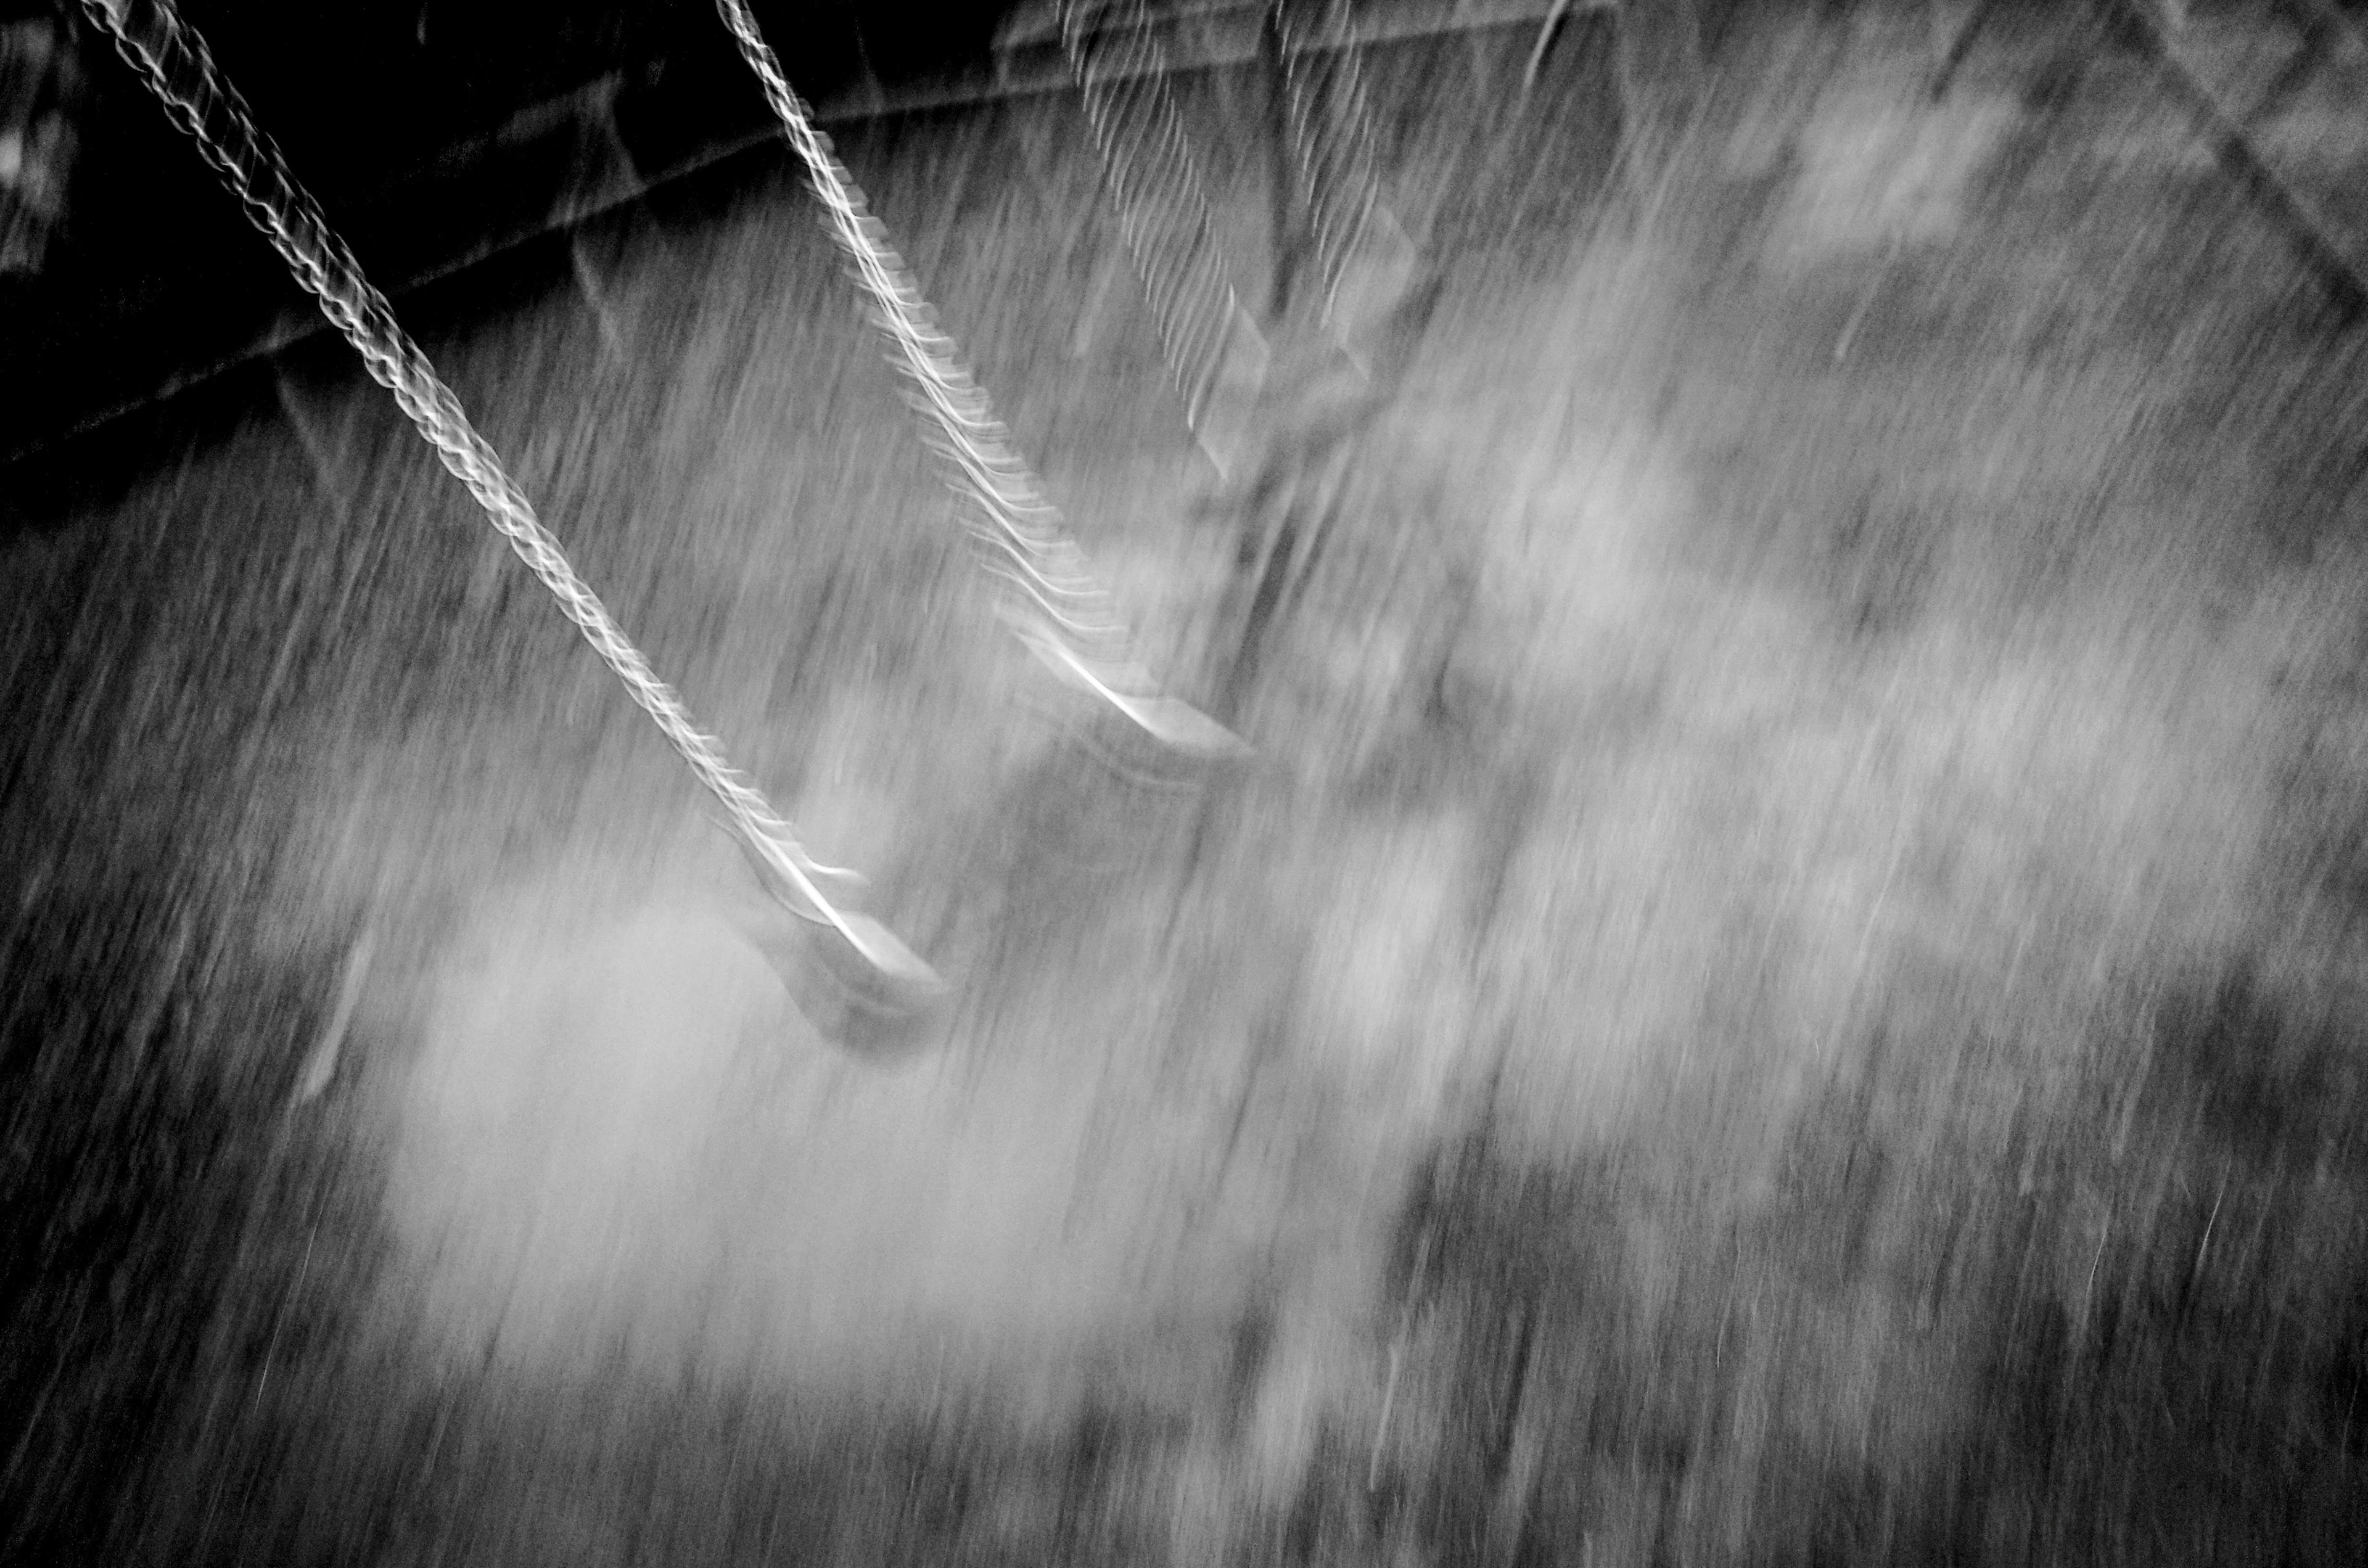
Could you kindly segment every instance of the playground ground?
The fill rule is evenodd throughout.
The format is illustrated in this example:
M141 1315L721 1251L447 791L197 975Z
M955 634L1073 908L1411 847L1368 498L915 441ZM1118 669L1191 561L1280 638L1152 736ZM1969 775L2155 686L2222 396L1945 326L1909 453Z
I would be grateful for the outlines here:
M2368 1142L2361 1136L2368 729L2361 338L2133 60L2106 60L2043 122L2044 28L2000 29L1935 103L1924 16L1737 23L1713 54L1706 115L1660 180L1616 171L1609 51L1577 22L1523 97L1528 36L1395 44L1372 62L1407 214L1445 259L1450 286L1405 391L1361 451L1342 543L1244 722L1253 763L1148 784L1080 752L1077 707L988 618L953 511L792 167L761 149L401 302L401 311L585 574L738 763L952 986L928 1050L885 1062L843 1051L746 944L755 892L678 764L341 346L320 341L178 398L19 476L3 577L8 1030L10 1264L14 1549L110 1561L450 1563L2339 1562L2368 1520ZM1232 542L1166 385L1072 102L1042 97L842 127L840 149L1162 668L1193 698ZM2356 173L2360 127L2306 101L2277 132ZM1246 244L1262 198L1240 182L1226 196Z

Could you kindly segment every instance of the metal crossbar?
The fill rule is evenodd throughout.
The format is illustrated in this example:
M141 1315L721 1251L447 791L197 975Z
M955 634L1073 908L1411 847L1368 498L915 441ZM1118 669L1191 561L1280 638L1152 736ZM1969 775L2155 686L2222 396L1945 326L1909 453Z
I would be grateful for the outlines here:
M853 879L854 873L814 862L757 789L727 762L716 739L701 731L679 696L660 679L576 573L490 447L325 220L214 62L201 37L182 21L168 0L84 0L84 8L238 199L248 216L336 325L508 542L715 799L776 896L801 917L833 927L872 968L895 980L934 984L935 973L886 927L870 917L837 908L817 884L825 879Z

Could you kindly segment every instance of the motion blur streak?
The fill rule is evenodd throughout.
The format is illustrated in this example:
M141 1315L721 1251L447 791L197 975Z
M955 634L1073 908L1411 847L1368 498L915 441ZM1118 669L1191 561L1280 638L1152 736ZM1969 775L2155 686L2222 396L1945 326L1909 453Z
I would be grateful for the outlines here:
M833 138L1158 669L1196 704L1228 673L1261 529L1305 547L1229 719L1258 755L1219 768L1155 759L998 635L918 435L791 160L767 145L401 302L575 562L825 862L866 869L858 899L949 980L948 1006L903 1034L751 941L751 886L672 760L359 369L312 344L10 470L1 606L7 1120L0 1554L31 1560L485 1564L2351 1562L2368 1521L2368 1039L2366 366L2332 272L2368 153L2347 71L2268 92L2300 29L2263 9L2196 6L2173 41L2294 201L2236 179L2138 32L2066 8L1994 7L1934 92L1970 7L1665 8L1507 5L1430 32L1376 5L1360 66L1398 218L1446 280L1385 407L1315 355L1271 437L1324 452L1256 494L1212 473L1184 425L1076 95L1019 92L832 126ZM1220 236L1258 276L1275 164L1252 71L1228 62L1174 77ZM1176 23L1170 57L1230 61L1216 8Z

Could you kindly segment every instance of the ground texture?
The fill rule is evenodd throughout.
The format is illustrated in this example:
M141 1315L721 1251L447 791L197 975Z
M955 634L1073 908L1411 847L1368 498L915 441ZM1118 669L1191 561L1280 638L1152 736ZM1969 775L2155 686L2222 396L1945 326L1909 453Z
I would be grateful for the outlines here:
M1401 393L1358 441L1333 539L1238 718L1257 756L1224 769L1159 767L1008 643L986 612L954 509L791 167L765 149L401 302L402 312L605 600L802 833L951 983L942 1010L890 1039L814 969L782 977L757 952L775 922L677 763L375 387L323 343L162 405L6 476L5 772L5 1553L28 1561L503 1563L2333 1562L2357 1557L2368 1512L2368 1101L2363 340L2137 59L2039 21L1993 28L1937 101L1938 8L1837 18L1742 9L1711 32L1698 117L1622 141L1609 30L1578 15L1525 83L1535 35L1488 31L1377 49L1370 66L1405 214L1449 279ZM1177 690L1207 700L1239 524L1180 424L1072 100L1046 96L845 127L841 150ZM1247 270L1265 206L1237 81L1203 77L1187 94ZM2348 124L2305 100L2277 133L2336 149Z

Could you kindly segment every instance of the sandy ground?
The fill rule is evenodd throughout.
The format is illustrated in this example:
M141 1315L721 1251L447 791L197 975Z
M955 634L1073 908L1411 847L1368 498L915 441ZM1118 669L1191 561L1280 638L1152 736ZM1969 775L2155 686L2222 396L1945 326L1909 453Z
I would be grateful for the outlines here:
M1087 713L996 631L939 483L791 172L755 155L402 308L590 581L803 835L951 983L912 1050L868 1050L811 973L793 990L757 950L780 930L673 759L377 392L324 344L212 390L11 486L26 521L6 544L10 1151L14 1546L58 1559L444 1562L2331 1561L2358 1545L2364 1487L2362 1049L2361 366L2308 278L2132 69L2104 65L2044 134L2023 101L2050 35L2007 28L1935 104L1928 18L1733 23L1702 117L1667 170L1611 174L1604 40L1579 22L1523 99L1527 37L1407 46L1373 62L1410 220L1447 258L1451 288L1402 395L1359 446L1340 540L1241 722L1254 762L1146 780L1110 766ZM843 150L1177 689L1204 699L1233 535L1171 404L1070 104L1047 98L848 130ZM1256 170L1214 86L1193 102L1224 179Z

